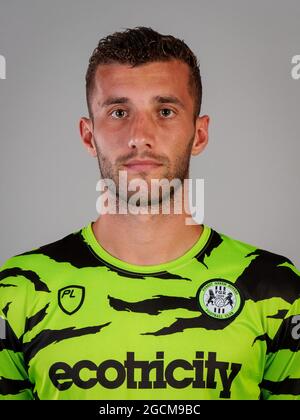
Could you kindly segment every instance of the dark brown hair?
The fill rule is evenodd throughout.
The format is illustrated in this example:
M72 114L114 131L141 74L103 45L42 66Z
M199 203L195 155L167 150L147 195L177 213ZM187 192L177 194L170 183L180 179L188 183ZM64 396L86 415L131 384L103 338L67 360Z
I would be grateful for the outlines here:
M92 119L92 113L90 100L94 85L95 73L98 66L102 64L108 64L116 62L122 64L129 64L135 66L157 61L169 61L173 59L181 60L189 66L190 70L189 87L191 94L195 98L194 117L195 119L200 113L202 94L202 86L199 65L196 57L184 41L169 35L163 35L148 27L137 27L132 29L128 28L121 32L116 32L101 39L91 55L86 75L86 95L89 114Z

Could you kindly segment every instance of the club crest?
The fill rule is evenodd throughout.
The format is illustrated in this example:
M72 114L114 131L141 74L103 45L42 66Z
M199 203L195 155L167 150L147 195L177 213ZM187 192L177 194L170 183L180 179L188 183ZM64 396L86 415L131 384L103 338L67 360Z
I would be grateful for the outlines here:
M200 287L197 293L197 298L201 311L213 318L220 319L228 319L236 316L241 310L244 302L238 289L233 284L226 280L220 279L214 279L206 282Z

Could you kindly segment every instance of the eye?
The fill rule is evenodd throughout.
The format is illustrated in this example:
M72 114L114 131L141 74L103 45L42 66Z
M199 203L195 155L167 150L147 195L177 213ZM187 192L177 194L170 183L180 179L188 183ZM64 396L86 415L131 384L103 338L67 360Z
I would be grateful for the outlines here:
M174 113L174 111L168 108L164 108L160 110L160 115L164 117L165 118L167 118L173 115Z
M123 119L126 115L127 117L127 112L125 110L121 109L117 109L115 110L110 114L113 118L118 119Z

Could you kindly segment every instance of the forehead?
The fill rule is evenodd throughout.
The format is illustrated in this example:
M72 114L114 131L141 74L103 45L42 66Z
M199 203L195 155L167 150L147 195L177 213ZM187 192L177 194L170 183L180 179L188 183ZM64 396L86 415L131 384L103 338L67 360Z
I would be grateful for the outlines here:
M163 90L164 93L173 94L180 96L182 100L190 101L191 99L189 88L189 81L190 71L187 64L178 60L165 61L167 62L162 61L143 64L135 67L125 64L114 63L112 64L99 65L95 74L95 83L94 96L103 98L109 95L133 95L142 93L145 97L148 93L155 94L161 94Z

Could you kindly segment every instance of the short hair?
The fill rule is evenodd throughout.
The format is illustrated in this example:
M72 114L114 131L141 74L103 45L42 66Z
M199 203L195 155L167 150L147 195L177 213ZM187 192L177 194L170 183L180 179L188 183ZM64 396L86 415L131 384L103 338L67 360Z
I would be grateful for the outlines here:
M95 84L95 73L99 65L104 64L118 63L123 64L129 64L133 67L144 64L159 61L169 61L173 59L177 59L187 64L190 70L189 83L189 89L195 103L194 110L194 118L196 119L200 112L202 97L202 85L199 64L195 55L183 40L178 39L171 35L163 35L149 27L126 28L123 32L116 32L101 39L91 55L86 75L86 96L88 109L90 117L92 118L91 101L91 97Z

